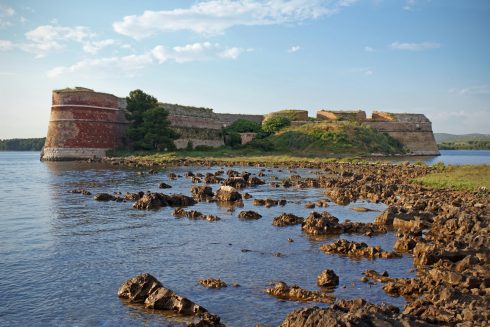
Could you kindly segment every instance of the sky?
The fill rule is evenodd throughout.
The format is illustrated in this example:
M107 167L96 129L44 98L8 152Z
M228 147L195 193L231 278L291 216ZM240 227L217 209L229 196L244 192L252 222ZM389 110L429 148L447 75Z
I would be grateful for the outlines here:
M374 110L426 114L432 122L434 131L458 134L471 133L490 133L490 0L224 0L106 1L0 0L0 139L46 136L53 89L81 86L123 97L135 89L140 89L164 102L212 108L217 112L260 114L282 109L307 109L312 117L318 109L352 110L363 109L369 114Z

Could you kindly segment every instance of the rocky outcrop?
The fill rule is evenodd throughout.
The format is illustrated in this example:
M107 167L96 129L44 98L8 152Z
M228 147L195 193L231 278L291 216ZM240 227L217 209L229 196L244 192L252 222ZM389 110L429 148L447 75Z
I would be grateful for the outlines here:
M262 215L254 211L241 211L238 216L241 219L252 220L256 220L262 218Z
M193 198L180 194L167 195L162 193L149 192L144 194L141 198L134 203L133 207L137 209L145 209L147 210L152 209L156 209L160 207L173 206L178 206L180 207L185 206L189 206L195 204L196 202Z
M337 274L332 270L331 269L327 269L323 271L317 276L317 284L319 287L326 288L333 288L339 285L339 278Z
M359 242L349 241L341 239L333 243L322 245L320 248L320 250L327 254L335 254L344 255L352 257L363 257L371 259L378 258L397 258L401 256L395 252L389 252L385 251L378 246L374 247L370 246L363 242Z
M290 286L280 280L279 282L275 283L273 287L266 289L265 292L280 299L296 301L311 302L332 303L335 299L335 297L327 293L322 292L305 290L295 284Z
M147 308L158 310L172 311L182 315L195 316L201 318L199 324L203 320L214 321L215 325L196 325L199 326L222 326L219 317L211 314L204 308L188 299L177 294L171 290L165 287L154 277L146 272L135 277L129 279L121 285L117 293L118 296L129 301L129 303L142 304Z
M94 200L99 201L114 201L116 197L113 195L106 193L98 193L94 195Z
M191 189L191 193L194 199L200 201L206 201L211 200L214 196L214 194L211 187L207 186L192 186Z
M370 236L378 234L382 234L387 232L387 227L382 226L371 223L352 222L348 220L340 224L338 219L327 212L318 213L316 212L311 212L309 216L304 221L302 224L302 230L306 233L313 236L332 235L347 233L364 234Z
M267 198L268 199L254 199L253 201L253 205L258 206L264 206L268 208L270 207L279 205L282 206L286 205L287 201L284 199L279 200L275 200Z
M206 220L212 222L218 221L222 219L214 215L205 215L198 211L194 210L186 211L186 210L182 208L178 208L174 210L173 214L174 216L179 218L186 217L192 220Z
M222 186L216 191L215 198L217 201L226 202L234 202L241 201L242 199L242 195L234 188L230 186Z
M207 279L198 280L198 283L203 286L207 288L222 288L227 287L227 284L223 281L220 279L211 278L207 278Z
M272 225L280 227L290 226L295 225L302 224L304 220L304 218L299 217L293 214L288 213L284 213L279 216L274 218L272 222Z

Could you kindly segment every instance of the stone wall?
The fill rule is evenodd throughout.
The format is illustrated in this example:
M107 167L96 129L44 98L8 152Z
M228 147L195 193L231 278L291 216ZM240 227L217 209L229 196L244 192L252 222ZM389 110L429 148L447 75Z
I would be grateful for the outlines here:
M317 119L326 120L343 120L356 121L361 122L366 120L366 114L365 112L360 110L358 111L339 111L323 110L319 110L321 111L317 111Z

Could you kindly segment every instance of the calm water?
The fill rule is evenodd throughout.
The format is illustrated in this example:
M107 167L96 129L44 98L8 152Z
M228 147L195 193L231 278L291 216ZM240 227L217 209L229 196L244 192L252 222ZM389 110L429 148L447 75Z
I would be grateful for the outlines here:
M393 277L409 277L413 262L409 256L393 260L356 260L322 254L318 249L322 243L335 241L338 237L320 241L312 241L302 233L299 226L280 228L271 225L272 219L285 211L305 217L310 210L303 207L304 202L325 198L321 189L271 189L266 185L245 189L256 198L285 198L296 203L289 203L284 207L265 208L252 206L252 199L245 201L245 206L231 213L215 204L199 203L191 208L207 214L215 214L222 218L220 222L193 221L173 218L171 207L155 211L140 211L131 208L131 203L97 202L90 196L67 193L70 189L85 188L92 192L161 191L157 185L164 180L174 187L164 192L190 194L191 181L183 178L170 182L166 176L170 172L181 174L189 170L196 172L217 171L220 167L210 169L185 167L165 171L155 175L138 175L135 170L113 168L101 165L71 162L61 163L40 163L35 152L0 152L0 275L0 326L181 326L183 321L124 305L116 295L117 289L126 279L142 272L150 272L167 287L218 314L228 326L254 326L258 323L278 325L288 312L306 304L280 301L264 293L263 289L276 279L316 290L316 275L325 268L333 268L340 277L340 285L334 295L344 298L363 297L372 302L386 301L402 307L404 299L388 297L377 284L371 287L358 281L365 269L387 270ZM383 210L383 204L358 203L345 207L333 205L315 210L326 210L342 220L371 221L377 212L358 213L349 209L354 205ZM391 250L395 240L393 233L371 238L362 236L342 235L346 239L361 241ZM195 284L197 280L208 277L220 278L229 283L239 283L241 287L210 290ZM264 216L258 221L240 221L237 217L240 210L256 210ZM270 181L271 176L285 177L289 172L275 170L266 172L266 181ZM315 172L300 170L300 175L307 176ZM257 173L257 168L235 168ZM284 257L271 256L273 252L282 252ZM287 243L291 236L295 243ZM254 250L244 253L241 249Z

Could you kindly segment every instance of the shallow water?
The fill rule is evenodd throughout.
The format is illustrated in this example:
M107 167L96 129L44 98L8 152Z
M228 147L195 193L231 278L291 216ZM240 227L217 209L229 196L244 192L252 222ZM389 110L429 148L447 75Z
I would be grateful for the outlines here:
M394 277L411 277L412 260L410 256L389 260L356 260L322 253L319 248L323 243L335 241L338 237L321 240L312 240L302 233L299 226L278 228L271 224L273 218L285 212L305 217L312 210L303 208L305 202L326 198L322 189L269 188L269 184L245 189L256 198L285 198L292 202L283 207L254 207L251 199L244 201L244 206L231 213L216 204L200 203L189 208L221 217L222 221L214 222L174 219L171 207L153 211L139 211L131 208L131 203L97 202L90 196L68 193L70 189L85 188L92 192L161 191L157 185L163 181L174 187L162 192L190 194L191 181L183 177L173 181L168 180L167 173L172 172L182 175L187 171L200 172L215 171L221 168L186 167L167 170L156 175L138 175L135 170L108 167L103 165L71 162L57 163L40 163L38 153L0 152L0 294L0 326L46 325L69 326L181 326L181 319L167 317L124 304L116 295L117 289L125 280L142 272L150 272L167 287L205 307L211 312L219 315L227 326L254 326L258 323L277 326L290 311L308 304L278 300L262 292L271 282L281 280L315 290L317 274L327 268L334 269L340 278L340 285L334 294L341 298L362 297L371 302L385 301L403 307L404 299L387 297L380 284L371 286L358 281L366 269L386 270ZM354 212L351 207L359 205L383 211L384 205L360 202L343 207L332 204L327 208L315 208L318 212L325 210L342 220L371 222L378 212ZM361 241L391 250L395 240L394 233L373 237L342 235L345 239ZM196 280L209 277L221 278L229 284L238 283L242 287L211 290L196 284ZM264 217L255 221L242 221L236 217L241 210L255 210ZM265 178L269 183L271 176L286 177L289 171L267 170ZM235 166L236 170L257 173L259 168ZM312 170L297 170L302 177L315 176ZM282 252L283 257L272 256L273 252ZM253 252L241 252L246 248Z

